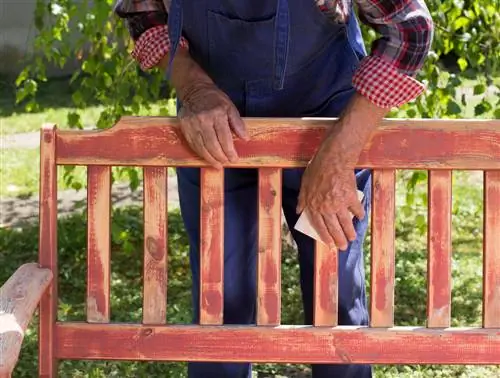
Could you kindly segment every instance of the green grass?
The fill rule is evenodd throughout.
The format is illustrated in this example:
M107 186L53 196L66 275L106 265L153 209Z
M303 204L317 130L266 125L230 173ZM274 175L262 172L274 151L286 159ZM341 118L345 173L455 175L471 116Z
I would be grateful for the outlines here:
M482 238L481 226L482 203L481 179L479 175L460 172L455 175L453 211L453 283L452 326L465 326L480 325L482 300L482 258L480 253ZM398 177L397 255L396 260L395 325L425 326L426 310L426 253L425 216L422 225L415 219L425 214L425 179L419 182L410 205L405 205L405 186L409 172L401 172ZM139 322L141 318L142 233L143 229L141 208L131 207L114 210L112 218L112 288L111 295L112 321ZM84 312L86 265L86 220L83 212L60 220L58 234L60 277L59 286L60 290L59 319L64 320L85 320ZM170 323L188 323L191 315L187 237L178 210L169 213L168 318ZM185 377L185 363L149 363L66 361L60 364L59 377L99 378L104 377ZM0 282L4 281L21 263L36 260L38 229L35 224L13 229L0 229ZM500 376L500 366L375 366L376 378L417 377L482 377L491 378ZM300 324L302 317L299 285L299 274L295 250L284 241L282 264L282 283L283 293L282 314L283 324ZM36 373L36 318L26 336L15 378L32 378ZM295 365L259 364L254 368L259 377L298 377L298 373L306 371L308 366ZM410 206L410 211L403 211L404 206ZM365 247L369 251L369 237ZM369 267L369 253L365 261ZM369 287L370 275L368 271L367 282Z

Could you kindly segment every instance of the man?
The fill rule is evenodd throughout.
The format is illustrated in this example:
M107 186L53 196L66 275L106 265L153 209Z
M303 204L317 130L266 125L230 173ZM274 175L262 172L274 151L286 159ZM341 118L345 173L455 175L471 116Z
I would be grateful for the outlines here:
M183 134L193 151L215 167L239 160L233 144L232 132L244 139L248 138L242 117L301 117L306 116L341 117L332 126L307 169L288 169L283 171L283 209L299 251L301 282L306 324L312 323L314 242L309 237L293 230L299 214L307 208L323 241L340 250L339 259L339 323L346 325L368 325L365 293L362 245L367 230L371 178L369 170L355 170L355 164L371 133L391 108L412 100L422 92L423 86L413 78L424 62L432 39L433 24L424 0L355 0L353 5L352 0L166 0L120 0L116 8L117 15L126 19L135 44L133 55L144 70L157 66L167 71L179 99L178 116ZM225 169L225 223L224 320L226 324L250 324L255 320L257 235L257 173L251 169ZM190 241L190 260L193 278L194 322L199 318L199 168L177 169L181 210ZM188 369L189 378L250 377L250 364L208 363L191 363ZM313 365L313 376L317 378L338 377L371 377L370 366L348 365ZM381 34L367 57L353 6L358 9L360 19ZM362 204L358 201L356 188L364 192L365 198Z

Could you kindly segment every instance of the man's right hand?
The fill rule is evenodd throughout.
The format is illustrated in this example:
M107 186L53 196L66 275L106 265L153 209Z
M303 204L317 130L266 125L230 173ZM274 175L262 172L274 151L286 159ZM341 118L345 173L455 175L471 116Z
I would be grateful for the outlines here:
M208 81L202 81L186 87L182 94L182 106L178 115L180 122L181 130L189 145L196 153L214 167L221 168L222 164L236 161L238 157L233 141L232 130L239 137L247 141L248 137L245 125L238 111L228 96L224 93L214 84Z
M180 121L181 130L189 145L196 153L214 167L221 168L223 163L235 162L238 158L233 141L232 130L239 137L245 140L248 139L245 125L237 109L228 96L220 90L203 70L191 57L187 49L179 48L173 60L171 81L176 90L178 98L182 104L178 117ZM159 67L164 70L167 68L169 57L168 53L160 62Z

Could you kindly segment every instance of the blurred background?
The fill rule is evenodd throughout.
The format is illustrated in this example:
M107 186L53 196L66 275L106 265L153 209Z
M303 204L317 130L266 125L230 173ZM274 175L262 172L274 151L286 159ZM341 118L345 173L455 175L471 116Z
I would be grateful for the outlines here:
M109 128L123 115L152 115L175 116L175 94L159 72L142 73L129 55L132 45L125 27L112 13L113 0L84 1L0 0L0 282L4 282L22 263L36 260L38 239L39 129L44 122L56 123L59 128ZM426 83L429 90L416 101L392 113L389 117L410 118L500 118L500 4L498 0L426 0L435 22L435 36L432 50L418 79ZM397 210L396 325L425 325L426 295L427 172L423 171L399 171L397 183ZM140 322L142 297L142 174L141 169L118 167L113 170L112 257L112 321ZM453 326L476 326L482 323L482 174L478 172L453 172ZM59 317L63 320L85 320L84 310L86 269L86 173L83 167L65 167L59 170L59 212L60 290ZM174 169L169 170L169 225L168 318L170 323L188 323L191 319L187 241L178 209ZM79 362L67 361L60 365L60 377L186 377L185 365L178 363L141 363ZM377 366L376 377L500 377L500 367L446 366ZM283 324L300 324L302 320L298 272L294 246L284 232L283 271ZM37 370L36 319L27 334L15 377L35 377ZM256 365L255 377L310 377L307 365ZM363 27L367 49L376 36L372 31ZM366 246L367 268L369 260L369 237Z

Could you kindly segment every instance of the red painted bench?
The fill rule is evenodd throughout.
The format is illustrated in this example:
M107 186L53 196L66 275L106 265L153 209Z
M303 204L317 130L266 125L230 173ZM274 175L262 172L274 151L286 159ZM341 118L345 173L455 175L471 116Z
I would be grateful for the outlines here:
M24 266L1 289L0 300L4 310L0 331L0 377L9 377L17 358L24 331L38 302L40 310L39 377L56 377L59 359L86 359L182 361L209 360L306 363L339 362L399 364L500 364L500 121L388 120L375 132L360 158L357 166L374 168L371 245L371 323L369 327L337 326L337 256L318 243L316 247L314 326L280 326L281 292L280 288L281 208L281 168L304 166L311 157L330 121L322 119L247 119L251 141L236 143L241 160L236 167L259 167L258 326L222 326L223 282L223 173L209 168L192 154L181 139L175 119L130 117L122 119L114 128L104 131L60 131L46 126L41 133L40 233L39 267L32 264ZM167 166L202 166L201 237L201 325L166 325L167 201ZM110 324L110 168L117 165L144 166L144 257L143 324ZM427 327L395 327L393 323L395 271L395 169L429 169L428 280ZM483 326L478 328L450 328L451 292L451 171L469 169L484 170L484 261ZM87 322L61 322L57 320L57 195L56 174L58 165L88 165L88 237ZM10 328L3 326L10 315ZM300 346L307 345L307 354Z

